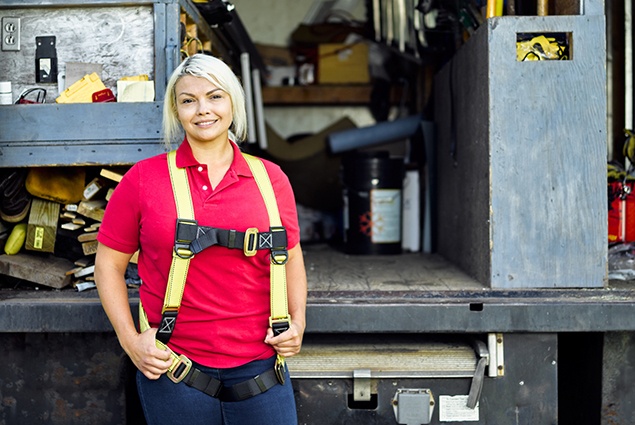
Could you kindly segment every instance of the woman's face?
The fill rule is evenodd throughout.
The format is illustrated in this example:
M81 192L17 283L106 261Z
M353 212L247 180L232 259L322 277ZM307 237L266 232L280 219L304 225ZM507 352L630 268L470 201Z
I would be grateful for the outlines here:
M175 86L177 113L178 117L190 143L209 143L217 141L228 142L228 131L233 121L231 100L229 95L204 78L187 75L180 78Z

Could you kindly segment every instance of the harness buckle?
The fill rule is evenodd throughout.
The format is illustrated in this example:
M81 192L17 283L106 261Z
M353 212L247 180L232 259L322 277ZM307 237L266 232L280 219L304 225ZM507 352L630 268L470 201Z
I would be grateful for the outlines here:
M288 261L289 256L288 255L288 251L285 249L272 249L271 252L271 261L273 264L280 265L285 265Z
M269 321L270 326L273 330L274 336L277 336L284 332L290 328L291 320L290 316L275 319L270 316Z
M196 239L198 230L198 224L196 220L193 220L177 218L175 235L174 250L175 255L183 259L188 259L193 257L194 253L191 248L192 242Z
M258 245L257 242L258 228L248 228L245 232L243 247L244 255L248 257L256 255Z
M283 265L287 263L289 256L288 256L286 231L285 227L281 226L274 226L270 228L271 235L278 235L271 239L276 241L276 246L271 248L271 263L278 265Z
M285 366L286 362L284 358L280 355L279 354L276 356L276 360L274 366L274 370L277 380L280 385L284 385L285 381Z
M178 356L177 364L173 365L171 369L166 372L167 377L174 383L179 383L187 376L189 372L192 367L192 361L183 355L182 354Z
M169 341L174 330L179 311L178 308L167 308L163 311L161 320L156 336L157 339L165 344Z

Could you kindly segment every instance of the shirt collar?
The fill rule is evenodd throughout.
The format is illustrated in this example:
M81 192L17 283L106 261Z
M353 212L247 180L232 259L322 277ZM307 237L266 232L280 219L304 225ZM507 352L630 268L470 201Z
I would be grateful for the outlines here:
M186 138L183 141L177 149L176 160L177 167L181 168L199 166L200 164L196 159ZM234 157L229 169L235 171L237 175L249 177L253 176L253 175L237 144L230 140L234 153Z

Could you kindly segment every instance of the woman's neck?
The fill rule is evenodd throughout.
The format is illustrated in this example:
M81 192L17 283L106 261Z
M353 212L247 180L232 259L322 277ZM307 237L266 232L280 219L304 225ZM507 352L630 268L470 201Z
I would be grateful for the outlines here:
M228 139L225 142L217 144L210 144L202 145L190 144L194 156L198 162L207 166L208 171L208 175L212 189L216 188L225 175L230 166L233 161L234 150L232 144Z

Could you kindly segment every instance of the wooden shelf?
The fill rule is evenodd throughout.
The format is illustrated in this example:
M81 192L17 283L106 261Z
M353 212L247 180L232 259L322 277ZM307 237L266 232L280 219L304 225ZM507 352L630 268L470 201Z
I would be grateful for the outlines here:
M300 86L262 87L263 104L267 105L336 105L340 104L353 105L368 105L370 102L372 87L371 85L313 85L311 86ZM391 102L398 102L401 90L393 90L391 97Z

